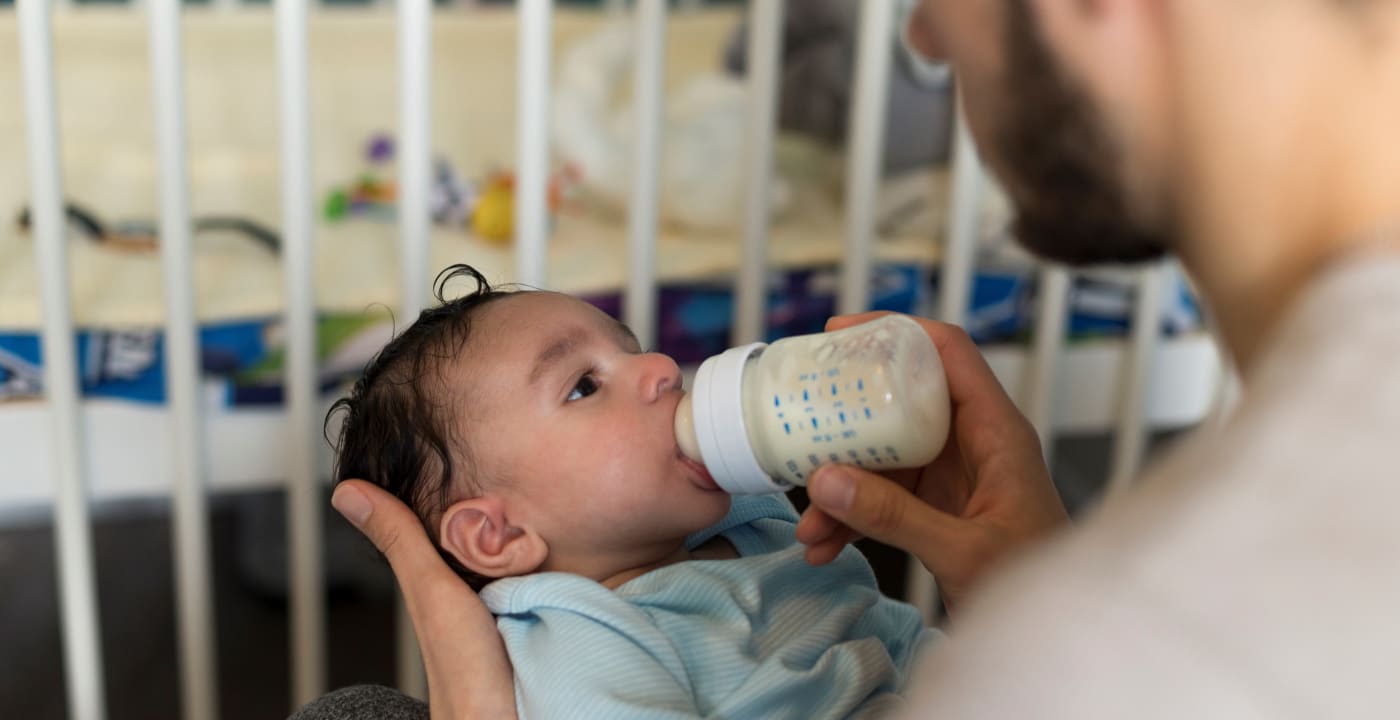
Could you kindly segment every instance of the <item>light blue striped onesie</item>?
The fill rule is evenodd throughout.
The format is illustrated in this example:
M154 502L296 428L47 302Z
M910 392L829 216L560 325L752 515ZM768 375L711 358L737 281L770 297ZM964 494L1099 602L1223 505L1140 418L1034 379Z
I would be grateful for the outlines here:
M937 637L937 630L925 630L914 608L881 596L867 561L854 548L846 548L836 561L824 567L808 566L793 533L798 515L784 496L736 497L730 512L719 524L686 539L691 549L722 533L740 553L737 559L688 561L653 570L611 591L595 581L565 573L545 573L499 580L485 587L480 595L494 614L515 670L517 707L522 718L802 718L884 717L900 706L899 692L921 645Z

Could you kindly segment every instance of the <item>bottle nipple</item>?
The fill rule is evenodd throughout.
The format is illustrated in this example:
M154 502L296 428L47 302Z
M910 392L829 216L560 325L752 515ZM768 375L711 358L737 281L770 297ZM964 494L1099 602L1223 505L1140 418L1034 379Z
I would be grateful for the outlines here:
M688 392L680 401L677 407L674 422L674 428L677 444L681 453L687 458L698 463L703 463L702 457L695 429L691 400L691 396Z

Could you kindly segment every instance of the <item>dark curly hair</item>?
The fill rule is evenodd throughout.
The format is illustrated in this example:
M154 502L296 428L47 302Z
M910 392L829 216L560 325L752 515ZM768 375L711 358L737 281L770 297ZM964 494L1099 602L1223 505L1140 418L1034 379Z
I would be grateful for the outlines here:
M483 306L526 290L513 286L493 288L479 270L460 263L444 269L433 283L438 306L423 310L415 321L372 357L348 396L333 403L323 426L328 429L335 414L344 414L337 441L331 442L335 451L334 476L336 483L353 478L364 479L384 488L414 510L435 542L439 534L432 520L452 503L453 479L466 480L471 476L466 446L455 435L451 405L457 399L444 389L443 370L460 355L470 335L473 315ZM466 569L439 546L439 552L451 567L477 590L492 579ZM456 299L446 299L447 284L457 278L474 279L477 289Z

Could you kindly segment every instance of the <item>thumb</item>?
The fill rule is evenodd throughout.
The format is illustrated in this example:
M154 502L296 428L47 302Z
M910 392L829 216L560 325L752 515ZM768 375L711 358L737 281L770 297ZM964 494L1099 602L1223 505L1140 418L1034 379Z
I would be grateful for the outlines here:
M862 535L899 548L921 558L942 541L956 533L957 527L961 521L934 508L899 484L885 477L854 467L843 465L826 465L812 476L807 489L811 502L826 513Z
M331 500L333 507L366 536L387 559L406 596L416 595L420 585L428 586L444 577L457 578L441 559L416 514L402 502L383 489L363 480L346 480L337 485Z

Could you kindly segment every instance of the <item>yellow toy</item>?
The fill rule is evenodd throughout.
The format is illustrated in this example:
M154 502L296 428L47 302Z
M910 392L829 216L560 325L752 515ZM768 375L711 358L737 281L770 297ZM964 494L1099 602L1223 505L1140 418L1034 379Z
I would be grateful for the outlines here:
M474 234L482 239L494 244L508 244L513 236L514 179L508 174L499 174L489 180L485 188L477 199L471 217L471 227Z

